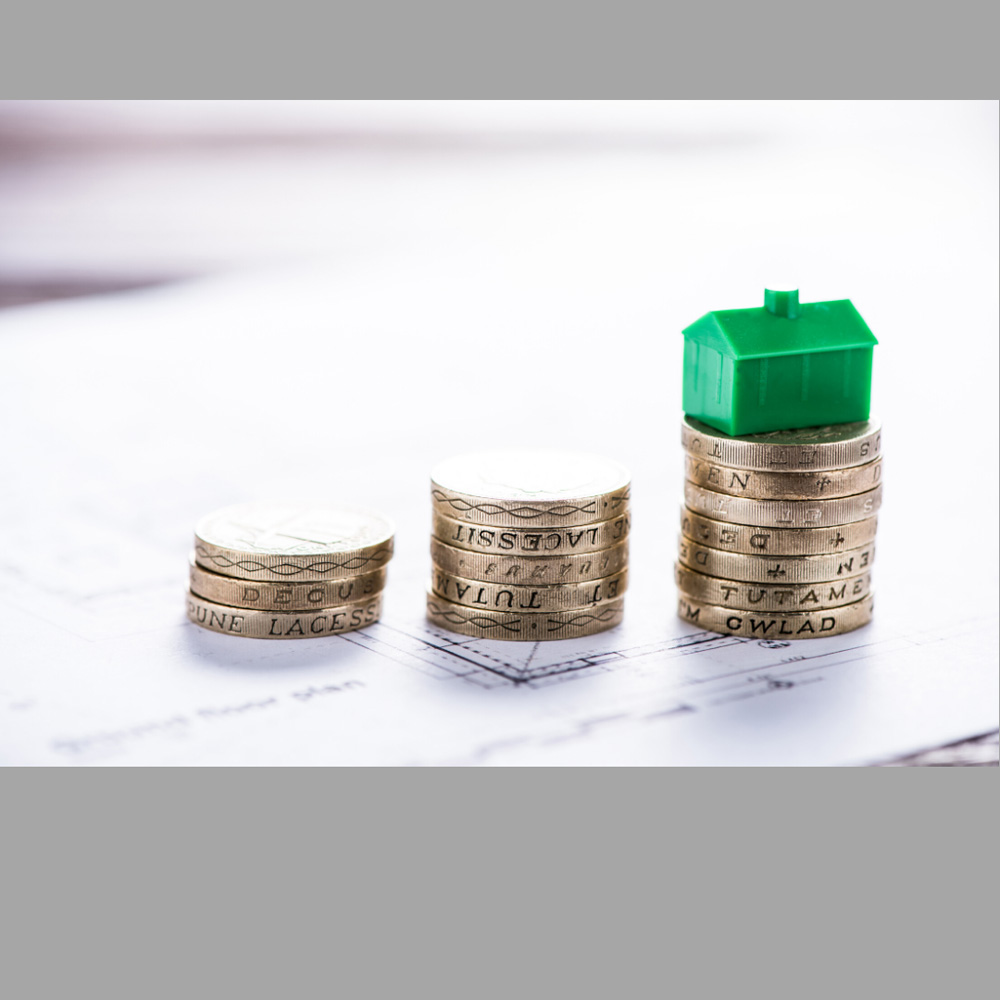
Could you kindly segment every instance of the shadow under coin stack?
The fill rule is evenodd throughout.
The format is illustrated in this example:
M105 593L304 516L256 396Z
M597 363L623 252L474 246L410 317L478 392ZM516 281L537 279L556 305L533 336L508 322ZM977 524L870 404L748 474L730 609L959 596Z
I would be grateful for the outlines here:
M440 464L432 471L432 579L427 601L427 619L440 628L468 636L527 641L563 639L596 634L621 623L628 576L629 478L625 468L598 456L554 451L496 451L456 457Z
M393 554L393 527L386 518L366 510L319 505L252 503L225 508L203 518L195 528L195 549L191 558L187 613L192 622L222 634L269 639L321 637L338 634L373 624L379 617L387 563Z
M676 571L680 618L711 631L762 639L803 639L846 633L872 620L871 568L882 489L881 428L875 421L731 437L686 416L681 429L685 454L685 498Z

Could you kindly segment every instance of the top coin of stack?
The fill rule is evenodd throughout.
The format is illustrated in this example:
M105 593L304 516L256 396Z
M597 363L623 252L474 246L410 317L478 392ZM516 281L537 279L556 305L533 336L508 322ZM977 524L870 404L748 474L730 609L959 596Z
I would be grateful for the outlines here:
M682 511L677 577L680 617L712 631L763 638L810 638L850 631L870 621L873 604L870 573L882 489L881 427L873 421L732 437L686 416L682 425L682 443L685 450L685 505Z
M379 619L387 563L393 554L393 527L389 521L375 512L353 508L285 503L249 503L226 508L201 518L196 527L188 596L188 617L200 626L222 633L258 638L306 638L343 633L371 624Z
M597 455L542 450L486 452L451 458L432 471L431 494L433 513L431 549L433 569L427 604L428 619L443 629L477 637L535 641L590 635L616 626L623 617L623 595L627 585L630 482L626 469Z

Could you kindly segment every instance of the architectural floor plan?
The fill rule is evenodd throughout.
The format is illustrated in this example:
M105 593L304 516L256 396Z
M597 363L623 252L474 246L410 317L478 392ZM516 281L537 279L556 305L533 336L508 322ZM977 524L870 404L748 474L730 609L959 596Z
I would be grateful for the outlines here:
M607 332L629 292L619 279L574 307L569 279L535 290L531 313L494 297L495 275L439 256L422 264L412 256L343 275L322 268L9 311L0 318L0 373L4 463L0 501L0 761L14 765L639 764L643 765L866 764L911 754L997 729L996 431L987 421L955 431L903 381L875 375L886 440L885 502L880 515L873 624L851 634L802 642L722 637L679 620L672 577L680 510L679 343L659 344L671 301L649 299L612 344ZM585 435L588 449L613 456L633 472L631 571L623 625L599 636L546 644L468 639L428 626L422 611L430 570L428 470L440 458L489 443L554 439L576 443ZM396 543L381 622L355 633L299 642L265 642L211 634L184 619L184 590L194 522L217 506L272 497L364 503L396 521ZM609 389L603 365L612 356L626 361ZM965 479L928 472L943 456ZM630 288L655 287L650 273L624 281ZM972 496L982 498L974 517L959 517Z

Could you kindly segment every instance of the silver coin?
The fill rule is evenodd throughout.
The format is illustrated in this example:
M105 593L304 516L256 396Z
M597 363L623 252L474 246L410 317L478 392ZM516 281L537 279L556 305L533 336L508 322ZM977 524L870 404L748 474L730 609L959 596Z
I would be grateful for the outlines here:
M706 604L680 594L678 600L678 616L688 624L710 631L762 640L792 640L828 637L852 631L869 623L873 615L874 598L871 594L859 601L841 607L812 612L785 613L772 611L742 611Z
M273 581L338 579L361 574L381 567L391 559L393 548L393 526L387 518L370 510L321 504L309 505L290 503L247 503L226 508L201 518L195 528L195 553L198 564L214 572L237 578Z
M441 629L467 636L510 641L544 641L577 638L603 632L620 624L624 611L624 598L607 601L589 608L562 612L502 612L470 609L443 599L430 592L427 599L427 618L430 623Z
M714 520L754 526L790 528L813 528L833 526L864 520L877 513L882 500L882 486L851 497L822 500L766 500L732 496L709 490L686 481L684 485L684 499L687 507L704 516Z
M822 471L840 469L866 463L875 459L881 453L881 423L875 420L811 428L778 431L732 437L685 415L682 424L682 445L687 452L695 457L738 468L762 471Z
M773 528L742 525L712 520L682 506L681 511L681 530L686 537L711 548L747 554L789 556L834 553L866 545L875 539L878 519L874 516L867 519L829 528Z
M800 584L819 583L860 574L868 570L873 563L875 555L874 542L860 548L827 555L797 556L771 556L749 555L710 549L681 536L678 544L679 561L686 567L717 578L759 583Z
M701 602L726 608L756 611L808 611L841 606L855 602L867 596L871 589L871 574L866 572L857 576L822 583L800 584L775 584L751 583L722 579L696 572L678 564L675 568L675 581L681 594Z
M435 513L472 523L512 527L560 527L592 523L617 517L629 508L629 474L620 464L602 457L583 453L528 449L484 452L454 457L441 463L432 470L431 496Z
M735 496L777 500L827 499L851 496L868 491L880 483L882 471L882 459L845 469L816 472L763 472L726 466L687 455L685 459L685 476L690 481L711 490Z

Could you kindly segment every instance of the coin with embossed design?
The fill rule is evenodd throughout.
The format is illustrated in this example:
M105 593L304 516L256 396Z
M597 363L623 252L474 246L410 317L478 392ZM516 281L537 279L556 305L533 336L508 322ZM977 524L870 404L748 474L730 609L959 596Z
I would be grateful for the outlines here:
M448 573L475 580L524 585L547 585L594 580L611 575L628 567L628 542L622 542L610 548L596 552L562 556L518 556L477 553L447 545L432 537L431 554L433 565Z
M621 465L600 456L552 450L511 450L483 452L455 457L441 463L432 470L431 496L434 513L472 523L503 527L535 528L576 526L612 519L626 513L629 505L629 475Z
M241 503L201 518L195 528L195 554L198 565L222 575L243 579L274 581L305 581L340 579L369 572L382 567L391 559L393 548L393 525L383 515L365 509L317 504L277 503Z
M516 641L540 641L577 638L605 631L618 625L623 620L624 598L613 599L588 608L562 612L514 611L494 611L469 608L444 599L431 592L427 598L427 619L433 625L444 630L472 637Z
M368 626L378 621L381 609L381 593L335 607L290 612L237 608L212 602L188 592L187 599L187 616L195 624L222 634L265 639L294 639L315 638L339 634Z
M223 605L254 609L267 609L285 611L332 607L370 596L382 590L386 579L386 569L382 568L365 574L337 580L320 580L309 582L272 582L257 580L241 580L208 571L197 565L192 555L189 568L190 591L205 599Z
M488 554L537 557L589 553L610 547L627 538L630 527L630 514L626 512L613 519L580 526L540 528L499 528L473 524L447 518L435 513L432 520L432 535L450 546Z
M687 507L713 520L765 527L800 528L813 528L839 525L864 520L877 513L882 500L882 486L854 496L821 500L768 500L732 496L707 489L686 481L684 485L684 498Z
M748 582L775 583L808 583L821 582L854 576L868 570L874 561L875 549L874 543L855 549L828 555L794 556L773 556L751 555L716 550L698 544L681 535L679 541L679 560L686 567L711 576Z
M681 594L678 600L678 615L686 623L698 628L720 633L764 640L790 640L820 638L849 632L869 623L872 617L874 598L871 594L859 601L839 607L808 612L754 611L736 610L700 602Z
M757 611L777 610L785 612L814 610L840 606L858 601L868 595L871 589L871 575L867 572L856 576L820 583L798 584L768 583L752 583L722 579L696 572L678 563L675 569L675 579L679 590L683 595L708 604L729 608Z
M873 516L864 520L828 528L771 528L736 524L713 520L681 507L681 530L685 536L708 547L747 554L768 555L804 555L834 553L863 546L875 540L878 517Z
M868 463L881 453L881 424L875 420L820 427L778 431L732 437L687 416L682 421L682 443L685 450L694 457L719 464L760 471L816 471L835 470Z
M777 500L825 499L851 496L870 490L881 482L882 458L869 463L844 469L818 472L766 472L730 467L687 455L685 459L685 474L689 481L715 491L735 496Z
M587 607L621 596L627 588L628 574L626 570L595 581L535 586L483 582L450 575L435 565L431 575L431 591L440 597L469 608L508 611L560 611Z

